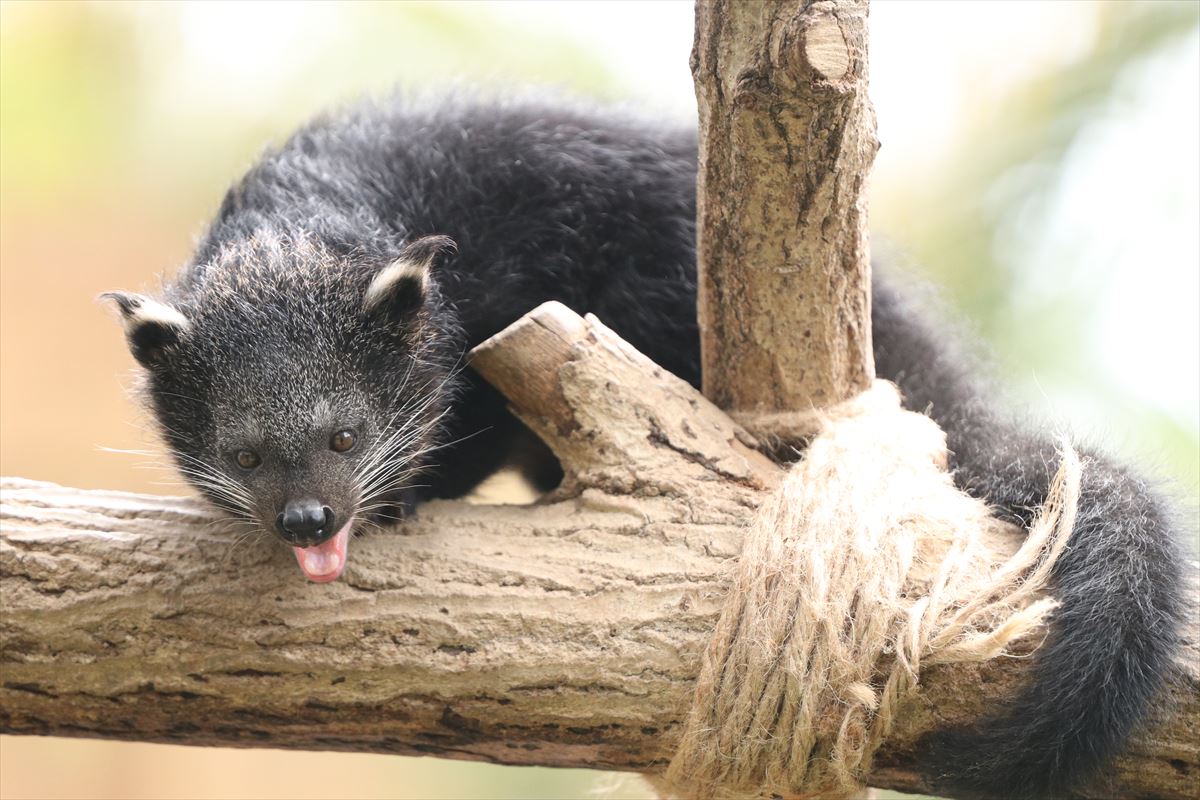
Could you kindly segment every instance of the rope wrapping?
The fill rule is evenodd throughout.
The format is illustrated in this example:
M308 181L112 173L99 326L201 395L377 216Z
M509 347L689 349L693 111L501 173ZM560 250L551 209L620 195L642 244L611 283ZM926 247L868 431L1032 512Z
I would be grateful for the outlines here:
M706 652L680 743L661 783L663 794L703 800L800 796L847 797L860 792L874 753L889 734L906 699L918 690L921 668L932 664L985 661L1007 653L1012 642L1042 631L1057 602L1043 595L1053 564L1066 545L1074 523L1083 467L1073 450L1063 442L1061 466L1021 548L999 567L988 560L980 538L1004 529L985 504L956 489L948 472L945 436L929 417L903 410L894 385L878 382L862 395L792 426L816 431L807 449L750 524L723 609Z

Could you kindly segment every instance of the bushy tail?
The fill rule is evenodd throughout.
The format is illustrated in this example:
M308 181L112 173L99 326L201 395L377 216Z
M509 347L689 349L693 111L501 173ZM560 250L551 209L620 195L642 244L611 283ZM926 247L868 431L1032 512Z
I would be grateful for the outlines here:
M1076 526L1068 547L1055 565L1053 591L1060 603L1048 638L1035 655L1024 690L996 713L968 730L941 732L929 740L934 785L961 796L988 798L1058 798L1088 779L1121 748L1133 729L1146 715L1170 668L1179 646L1184 604L1181 541L1170 506L1139 478L1097 454L1082 451L1084 474ZM1059 459L1052 439L1015 424L989 406L968 365L946 351L943 342L893 291L876 283L874 321L877 368L881 376L898 382L910 408L929 412L947 434L956 480L962 488L1027 525L1032 510L1043 502Z
M930 741L937 784L981 797L1056 798L1087 780L1118 751L1151 707L1177 652L1183 612L1181 555L1169 509L1143 482L1095 455L1084 457L1084 476L1076 528L1054 571L1054 593L1060 602L1049 638L1036 653L1025 689L999 712L968 731L942 733ZM1042 482L1043 464L1053 465L1053 449L1042 441L1010 432L992 438L992 457L1017 466L1013 473L986 481L960 463L962 475L1015 511L1014 499L1035 501L1048 483Z

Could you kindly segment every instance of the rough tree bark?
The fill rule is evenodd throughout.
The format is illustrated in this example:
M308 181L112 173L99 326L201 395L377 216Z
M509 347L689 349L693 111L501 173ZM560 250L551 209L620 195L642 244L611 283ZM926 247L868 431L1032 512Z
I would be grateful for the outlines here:
M238 535L195 501L78 490L8 479L0 507L0 730L10 733L103 737L197 744L430 754L507 763L655 771L669 758L746 519L782 473L756 450L752 439L692 388L658 368L597 322L549 303L482 347L476 363L561 457L570 479L552 501L530 507L484 507L434 502L401 529L356 538L343 580L319 587L301 581L288 549L263 539L235 545ZM933 668L923 675L923 689L876 760L871 784L916 792L929 788L921 769L920 734L933 728L964 723L984 712L1020 682L1023 660L1006 658L983 666ZM1142 734L1092 797L1194 797L1200 681L1194 647L1181 667L1162 719ZM998 560L1014 552L1023 532L1000 526L990 543Z
M863 391L874 377L870 325L870 271L865 186L877 147L874 114L867 96L867 0L778 1L711 0L698 3L692 65L699 111L700 156L698 208L699 306L705 394L721 408L743 413L804 410L831 405Z

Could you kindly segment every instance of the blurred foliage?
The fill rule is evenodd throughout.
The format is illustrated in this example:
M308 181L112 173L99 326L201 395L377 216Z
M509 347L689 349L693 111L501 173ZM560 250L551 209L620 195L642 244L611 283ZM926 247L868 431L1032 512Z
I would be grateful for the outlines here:
M153 483L92 445L139 446L145 442L129 425L137 416L112 379L130 363L111 321L91 304L96 292L122 286L133 288L185 258L188 242L232 178L262 149L314 112L359 95L391 91L400 75L405 89L450 85L486 91L545 84L604 99L626 95L601 52L564 32L534 27L485 3L348 3L286 7L271 3L237 4L18 2L0 4L0 470L78 485L153 489ZM1192 3L1099 3L1096 37L1084 56L1024 80L1003 99L968 109L964 133L936 171L917 185L881 188L881 218L990 343L1018 383L1032 372L1098 398L1106 413L1128 419L1194 496L1200 475L1197 432L1168 413L1149 409L1102 381L1084 346L1097 274L1039 286L1018 243L1035 235L1063 179L1062 166L1089 124L1109 106L1123 74L1196 31L1200 6ZM592 791L595 772L506 768L386 757L211 751L88 742L7 741L1 749L4 796L166 796L201 796L179 775L203 776L208 796L583 797ZM607 797L646 797L646 789L625 783ZM71 771L48 768L40 759L76 764L79 779L65 784Z
M1194 32L1200 20L1200 5L1189 2L1138 3L1116 2L1098 5L1099 28L1093 46L1083 59L1038 74L1023 83L996 107L994 96L985 98L990 107L976 109L956 150L945 155L944 166L925 185L904 187L909 199L906 231L912 234L922 262L964 307L969 308L987 337L1004 345L1014 332L1000 325L1013 307L1025 278L1020 265L1009 258L1002 237L1011 234L1015 217L1029 218L1029 207L1044 203L1060 179L1065 155L1095 117L1103 112L1120 83L1117 78L1134 64ZM1041 343L1036 349L1058 357Z
M0 121L0 152L6 189L25 202L75 190L108 191L112 181L175 186L187 212L196 213L195 203L213 204L230 180L267 142L280 139L312 114L362 96L434 87L486 93L535 86L568 89L601 98L619 97L620 88L609 76L603 60L571 40L533 32L494 13L486 3L354 2L315 6L294 17L274 3L228 4L228 14L197 13L185 3L11 2L0 4L0 89L5 109Z
M1122 433L1136 435L1142 443L1134 448L1143 459L1158 459L1161 474L1178 482L1178 490L1194 505L1200 482L1200 438L1197 431L1166 411L1149 408L1103 378L1107 370L1090 358L1084 337L1092 331L1098 287L1104 285L1110 263L1058 264L1052 281L1037 273L1040 266L1030 255L1031 243L1047 235L1048 209L1062 187L1063 167L1091 123L1107 113L1126 76L1149 58L1179 44L1200 27L1200 4L1189 2L1104 2L1096 5L1097 29L1092 46L1081 59L1032 75L1001 100L987 94L967 117L956 148L946 154L937 172L921 184L885 189L882 215L891 229L904 231L899 246L939 288L944 298L957 308L995 352L1008 383L1024 387L1024 396L1036 407L1044 392L1038 381L1054 382L1064 394L1088 395L1097 419L1125 420Z

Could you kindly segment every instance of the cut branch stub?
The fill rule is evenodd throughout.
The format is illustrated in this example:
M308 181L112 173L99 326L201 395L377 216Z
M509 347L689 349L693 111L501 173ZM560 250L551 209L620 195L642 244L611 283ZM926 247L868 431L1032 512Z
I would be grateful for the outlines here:
M755 449L755 440L682 380L658 367L590 314L584 319L559 302L545 303L472 351L471 366L509 398L512 410L550 445L564 466L569 486L576 482L628 491L679 493L679 477L700 481L729 480L760 490L776 484L780 469Z
M696 4L696 39L691 61L700 115L700 167L698 181L699 312L705 394L721 408L743 412L805 411L834 404L867 388L874 376L870 328L870 268L865 191L876 147L874 114L867 96L867 0L771 1L715 0Z

